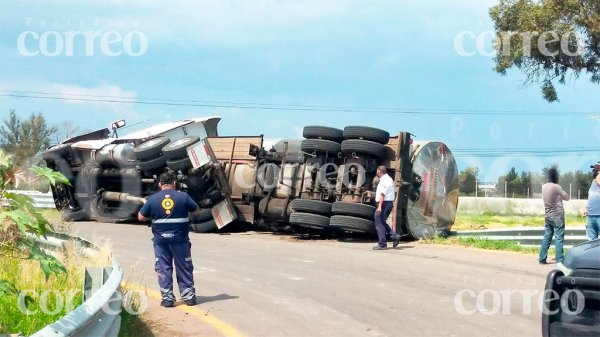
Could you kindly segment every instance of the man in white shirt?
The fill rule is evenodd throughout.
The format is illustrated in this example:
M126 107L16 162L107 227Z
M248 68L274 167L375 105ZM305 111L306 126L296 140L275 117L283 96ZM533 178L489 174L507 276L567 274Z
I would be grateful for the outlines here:
M378 246L373 247L374 250L383 250L387 249L387 241L386 236L389 232L392 238L394 248L398 245L400 236L387 224L387 220L393 208L393 204L395 197L394 189L395 185L393 180L387 173L387 168L384 166L378 166L376 174L379 179L376 191L376 197L375 199L377 206L374 218L376 231L378 236Z

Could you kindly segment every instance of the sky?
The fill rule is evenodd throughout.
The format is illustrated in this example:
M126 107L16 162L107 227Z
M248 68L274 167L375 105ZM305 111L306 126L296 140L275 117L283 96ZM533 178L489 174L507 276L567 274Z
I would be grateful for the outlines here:
M591 117L600 114L598 89L586 76L568 78L566 85L558 85L560 103L546 103L537 85L523 85L524 77L516 68L503 77L495 72L490 36L493 26L487 11L497 0L394 0L366 1L354 0L212 1L103 1L38 1L0 2L0 116L3 120L13 108L21 117L40 112L54 125L69 120L85 131L107 127L113 120L126 119L131 131L157 123L201 116L221 116L220 135L263 135L269 141L284 138L300 138L304 125L324 125L341 128L348 125L365 125L384 129L394 135L401 131L411 132L416 140L444 141L457 157L459 171L471 165L480 168L479 181L493 181L514 166L519 171L541 172L541 168L557 164L563 172L589 169L589 165L599 160L600 120Z

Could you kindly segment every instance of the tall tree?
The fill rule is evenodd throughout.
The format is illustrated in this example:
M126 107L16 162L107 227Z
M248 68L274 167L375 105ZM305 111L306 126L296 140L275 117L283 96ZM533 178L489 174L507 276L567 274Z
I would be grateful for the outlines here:
M14 110L12 110L9 115L4 121L4 125L0 127L0 148L13 156L15 165L20 167L31 166L34 162L35 155L49 146L53 135L57 131L56 127L52 127L48 126L44 117L41 113L36 114L32 113L27 119L22 121L18 119Z
M467 195L475 193L477 186L477 177L480 170L476 167L468 167L462 171L459 175L459 191Z
M536 83L540 85L543 97L550 102L558 100L555 83L563 84L570 73L577 79L582 72L589 74L592 82L600 84L600 1L596 0L500 0L499 4L490 8L490 15L494 23L497 40L496 47L496 71L504 76L510 68L516 67L524 73L526 84Z
M80 134L80 130L78 126L76 125L71 121L62 121L58 126L53 141L54 143L58 143L62 142L62 141L73 137L79 134Z

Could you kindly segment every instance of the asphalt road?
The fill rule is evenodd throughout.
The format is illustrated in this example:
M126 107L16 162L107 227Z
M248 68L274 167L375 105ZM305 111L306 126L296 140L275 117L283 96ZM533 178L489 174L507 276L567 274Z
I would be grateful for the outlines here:
M412 243L402 244L396 250L372 251L373 242L342 242L334 240L299 240L286 236L251 232L226 235L190 233L197 291L201 302L196 308L213 316L246 336L373 336L541 336L541 312L537 301L544 286L545 276L553 265L539 266L535 256ZM116 257L126 271L125 278L157 290L150 229L142 225L84 222L72 224L73 233L98 243L109 240ZM151 298L147 316L154 320L162 320L153 335L184 336L219 336L229 334L176 309L166 309L156 306L156 300Z

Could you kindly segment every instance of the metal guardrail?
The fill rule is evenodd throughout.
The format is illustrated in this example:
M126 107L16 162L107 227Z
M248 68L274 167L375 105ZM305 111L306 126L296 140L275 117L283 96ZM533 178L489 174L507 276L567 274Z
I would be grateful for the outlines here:
M54 200L51 192L45 193L40 192L36 191L22 190L9 190L6 192L12 193L26 195L33 199L34 207L39 208L55 208Z
M473 230L452 232L452 234L461 237L477 237L491 240L508 241L513 241L524 246L539 246L544 234L544 227L518 227L516 228L490 229L484 230ZM586 232L585 227L567 227L565 228L564 247L570 247L587 241Z
M103 285L82 304L57 321L45 327L30 337L87 337L91 336L98 337L116 337L119 333L121 322L120 314L122 302L122 295L120 291L120 286L124 271L113 257L111 271ZM93 255L98 248L93 244L83 239L71 237L67 235L55 234L37 240L44 249L55 252L63 250L67 242L72 243L76 250L88 256Z

